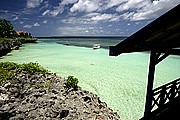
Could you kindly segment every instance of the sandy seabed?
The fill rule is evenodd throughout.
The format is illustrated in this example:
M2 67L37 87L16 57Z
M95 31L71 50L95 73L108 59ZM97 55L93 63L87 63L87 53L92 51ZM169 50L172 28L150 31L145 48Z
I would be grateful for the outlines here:
M52 72L56 73L60 76L65 77L71 75L76 76L79 80L79 85L84 89L96 94L100 97L100 100L106 102L108 107L110 107L114 111L118 113L122 120L136 120L142 117L144 109L146 88L146 82L148 70L149 54L147 53L137 53L123 54L117 57L109 57L107 49L102 49L94 50L91 48L79 47L71 46L67 46L55 43L49 43L38 41L38 44L27 44L19 49L20 50L13 51L9 54L1 59L0 61L11 61L20 63L37 62L44 67ZM180 71L178 66L180 66L180 60L178 56L170 56L156 66L156 71L154 88L175 79L179 77Z

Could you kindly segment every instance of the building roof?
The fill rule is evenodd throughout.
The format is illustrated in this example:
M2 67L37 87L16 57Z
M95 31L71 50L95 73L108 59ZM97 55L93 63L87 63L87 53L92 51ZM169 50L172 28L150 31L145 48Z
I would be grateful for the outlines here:
M137 32L126 39L115 46L110 46L110 56L117 56L122 53L139 52L155 50L162 53L167 53L175 55L180 55L180 18L179 14L180 8L180 4L175 7L155 20L151 23L146 26Z

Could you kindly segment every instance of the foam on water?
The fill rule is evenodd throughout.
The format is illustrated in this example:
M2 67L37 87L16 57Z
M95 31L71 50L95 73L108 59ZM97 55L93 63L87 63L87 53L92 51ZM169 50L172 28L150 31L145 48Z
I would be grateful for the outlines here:
M106 102L109 107L118 112L122 119L123 120L136 120L143 116L143 113L145 101L146 81L147 77L148 69L149 53L137 53L123 54L117 57L109 57L107 49L102 49L94 50L91 48L80 47L70 46L65 46L60 44L52 43L40 42L37 44L26 44L18 50L13 51L6 56L0 58L0 62L5 61L11 61L21 63L33 62L37 62L49 70L56 73L61 76L66 76L73 75L79 79L79 86L96 94L100 96L101 100ZM180 58L177 56L170 56L158 65L156 71L155 83L155 87L159 86L172 80L179 77L180 73Z

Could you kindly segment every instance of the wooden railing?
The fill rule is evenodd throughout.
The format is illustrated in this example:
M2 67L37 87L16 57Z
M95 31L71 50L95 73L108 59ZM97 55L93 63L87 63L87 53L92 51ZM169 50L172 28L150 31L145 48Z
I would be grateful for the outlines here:
M153 90L152 106L150 107L152 107L151 110L152 111L156 109L160 109L164 108L164 106L168 103L170 103L175 99L180 96L180 78L177 79L169 83L159 87Z

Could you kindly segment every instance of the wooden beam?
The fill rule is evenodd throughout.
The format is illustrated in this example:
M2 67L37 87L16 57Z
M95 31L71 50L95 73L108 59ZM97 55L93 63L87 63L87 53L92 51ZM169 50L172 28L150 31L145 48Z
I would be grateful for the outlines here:
M150 57L149 67L148 80L147 88L146 99L145 110L144 114L144 118L145 120L149 120L152 108L152 104L153 92L153 86L154 78L155 68L157 64L163 60L168 56L171 54L169 52L165 53L161 56L161 52L157 52L156 50L151 50Z
M149 120L151 112L151 108L153 95L153 91L152 88L153 90L154 75L155 71L156 59L159 54L157 55L155 50L152 50L150 54L150 60L149 67L148 82L147 87L146 100L145 109L144 116L145 120Z
M161 56L159 56L161 55L157 56L156 65L163 60L170 55L170 53L166 53ZM161 53L160 52L160 54L161 54Z

